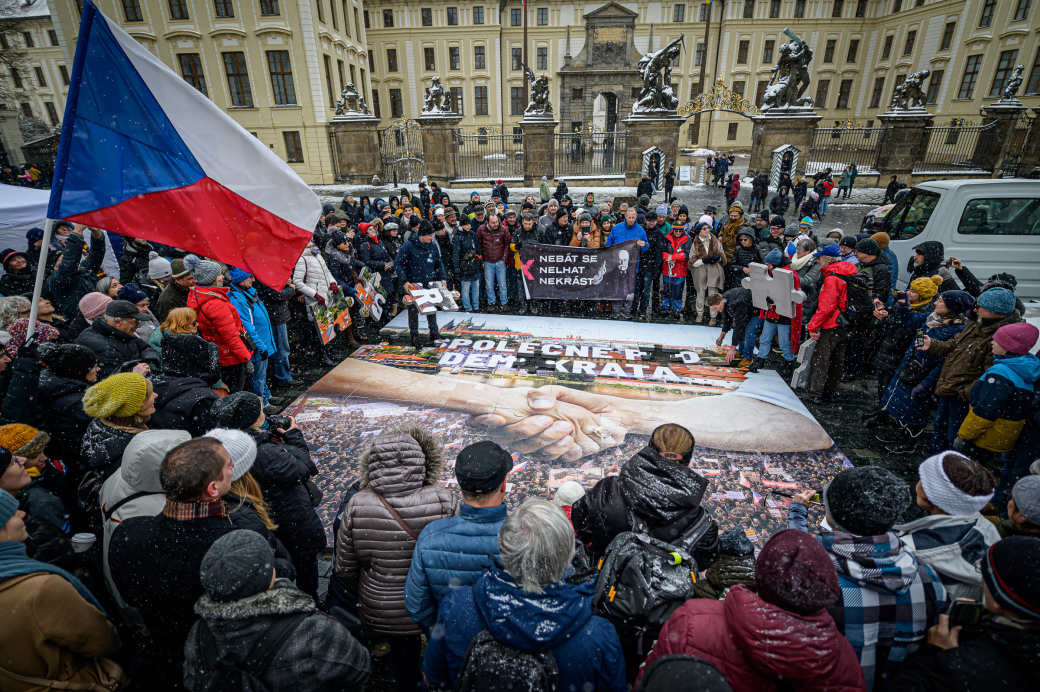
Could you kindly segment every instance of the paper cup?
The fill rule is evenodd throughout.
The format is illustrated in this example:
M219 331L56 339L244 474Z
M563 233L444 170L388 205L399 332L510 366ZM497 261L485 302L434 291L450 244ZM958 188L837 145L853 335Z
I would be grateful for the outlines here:
M79 553L86 551L96 542L97 538L95 534L87 532L73 534L71 542L74 552Z

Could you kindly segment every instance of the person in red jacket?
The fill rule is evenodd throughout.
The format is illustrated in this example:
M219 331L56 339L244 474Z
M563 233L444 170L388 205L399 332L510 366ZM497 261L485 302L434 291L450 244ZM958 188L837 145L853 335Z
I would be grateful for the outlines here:
M647 659L643 672L656 660L670 654L692 655L711 664L724 676L734 692L772 692L779 689L824 690L831 692L866 692L866 683L854 648L840 632L825 607L838 599L841 589L836 569L826 550L814 537L796 530L784 530L773 536L763 547L756 562L755 583L731 587L724 601L702 598L688 600L668 619Z
M477 229L476 234L478 242L482 251L485 283L489 308L493 310L496 304L494 290L496 279L498 284L500 305L504 308L508 302L508 295L506 261L510 256L511 234L496 214L492 213L487 216L486 222Z
M662 262L661 266L662 280L662 310L667 311L672 310L677 316L682 307L682 298L687 275L687 261L690 251L691 239L686 233L682 225L674 225L665 239L665 246L662 252Z
M184 265L194 277L198 284L189 291L187 306L196 312L199 335L218 346L221 378L231 394L240 391L244 388L246 365L252 355L242 336L245 332L239 314L228 298L228 288L222 287L223 279L222 268L218 263L189 254L184 259Z
M843 370L847 341L847 332L838 324L839 315L846 310L846 286L843 277L857 274L857 268L852 264L841 259L840 249L836 246L826 246L814 254L821 268L822 281L816 312L807 327L810 337L817 342L812 358L812 371L808 393L816 401L834 401Z

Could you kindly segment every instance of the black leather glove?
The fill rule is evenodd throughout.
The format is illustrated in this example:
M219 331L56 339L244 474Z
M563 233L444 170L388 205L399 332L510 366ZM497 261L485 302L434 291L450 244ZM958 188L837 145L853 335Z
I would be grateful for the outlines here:
M954 440L952 445L954 450L960 453L970 457L974 451L975 447L973 443L958 436Z
M17 355L18 358L25 358L33 360L39 360L39 355L36 346L36 335L35 333L27 339L23 345L18 348Z

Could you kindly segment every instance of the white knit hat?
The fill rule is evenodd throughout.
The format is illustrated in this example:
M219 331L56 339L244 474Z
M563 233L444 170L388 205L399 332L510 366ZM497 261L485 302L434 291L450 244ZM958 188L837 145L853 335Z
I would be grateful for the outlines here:
M985 507L993 497L993 492L986 495L978 496L969 495L956 487L947 476L943 468L943 461L948 454L960 455L956 452L946 451L927 458L919 466L919 475L925 495L930 503L952 516L965 516L975 514Z
M579 499L585 495L585 491L581 484L575 481L565 481L557 491L552 502L558 506L570 506Z
M170 261L162 257L155 251L149 252L148 273L148 278L155 280L172 277L172 270Z
M232 481L237 481L249 471L256 458L257 450L255 442L249 434L243 431L225 428L218 428L210 431L205 436L219 441L229 453L233 464L232 473Z

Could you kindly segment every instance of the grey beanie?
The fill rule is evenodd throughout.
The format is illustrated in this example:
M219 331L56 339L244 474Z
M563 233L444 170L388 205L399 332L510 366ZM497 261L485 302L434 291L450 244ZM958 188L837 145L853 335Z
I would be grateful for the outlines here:
M148 278L155 280L172 277L172 266L170 261L162 257L155 251L149 252L148 273Z
M205 591L214 602L227 602L241 600L270 589L275 562L275 555L267 540L258 533L248 530L236 530L224 535L213 543L203 558L200 569L200 578Z
M910 506L912 498L909 486L891 471L878 467L855 467L841 471L823 490L823 503L833 522L836 531L862 536L872 536L886 533L899 521L904 511Z
M188 254L183 259L184 266L192 275L200 286L209 286L213 285L217 277L222 271L220 264L211 260L201 258L193 254Z

